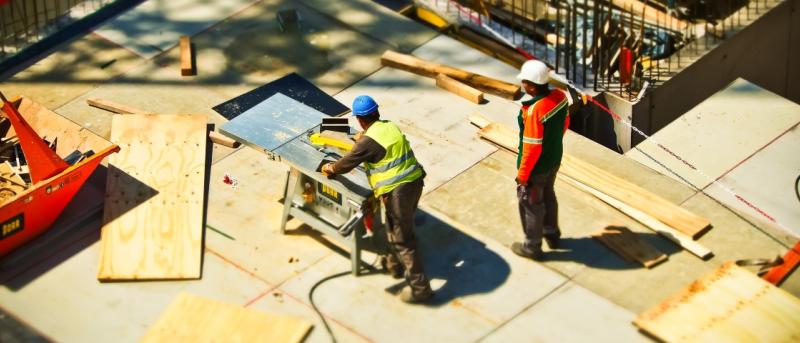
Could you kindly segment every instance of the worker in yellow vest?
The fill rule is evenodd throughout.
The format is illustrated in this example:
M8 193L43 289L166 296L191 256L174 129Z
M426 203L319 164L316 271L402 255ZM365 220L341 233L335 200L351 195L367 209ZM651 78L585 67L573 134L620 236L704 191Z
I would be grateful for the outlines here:
M363 95L357 97L353 103L353 113L364 132L349 153L334 163L323 165L322 172L327 175L343 174L349 172L361 163L365 164L369 182L373 189L374 195L382 201L385 207L388 221L387 236L390 248L390 252L386 258L386 267L396 279L404 275L409 287L401 293L401 300L410 303L420 303L428 301L433 295L429 281L424 272L417 246L414 230L414 216L424 185L425 172L416 159L408 141L397 125L387 120L380 120L378 105L371 97Z

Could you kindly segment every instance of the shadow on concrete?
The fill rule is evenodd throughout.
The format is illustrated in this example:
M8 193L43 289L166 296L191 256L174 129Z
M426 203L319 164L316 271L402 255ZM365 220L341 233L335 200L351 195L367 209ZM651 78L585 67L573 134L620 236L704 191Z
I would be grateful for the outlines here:
M559 248L545 253L545 264L548 262L572 262L582 264L588 267L596 269L624 270L644 268L640 263L626 260L617 253L593 238L587 236L583 237L562 237ZM655 233L649 233L633 232L637 239L641 240L667 255L671 255L681 251L681 248Z
M510 266L502 257L487 248L486 244L468 235L453 227L431 214L418 210L415 218L418 248L423 258L423 263L426 274L433 283L436 294L429 306L442 306L458 298L478 294L491 292L504 283L508 279L510 272ZM406 284L402 281L386 290L391 293L397 292ZM445 280L444 284L436 290L435 284L441 280Z

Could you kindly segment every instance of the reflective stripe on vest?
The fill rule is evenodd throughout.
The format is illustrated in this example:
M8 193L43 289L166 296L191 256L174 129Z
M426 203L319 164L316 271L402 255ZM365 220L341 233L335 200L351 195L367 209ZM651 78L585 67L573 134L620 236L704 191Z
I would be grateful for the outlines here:
M388 193L401 184L413 181L422 176L422 170L416 159L409 143L398 127L393 123L386 121L377 121L370 126L364 134L374 140L383 147L386 151L384 158L376 163L365 163L368 174L368 179L375 195L377 196Z

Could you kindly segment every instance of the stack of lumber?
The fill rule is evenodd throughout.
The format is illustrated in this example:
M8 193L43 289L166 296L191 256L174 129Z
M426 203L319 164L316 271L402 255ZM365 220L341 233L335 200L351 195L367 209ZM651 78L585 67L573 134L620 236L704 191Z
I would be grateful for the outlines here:
M292 317L270 314L249 309L236 305L225 303L187 294L180 294L169 306L159 319L146 333L140 342L269 342L292 343L302 342L312 327L311 323Z
M710 228L709 221L657 195L586 162L568 154L564 154L558 176L572 185L589 193L666 238L674 242L701 259L706 259L712 256L712 252L695 241L704 232ZM519 139L517 131L498 123L493 123L478 114L469 118L472 123L480 128L478 133L481 137L513 152L517 152Z
M409 55L396 52L388 49L381 57L381 65L403 70L427 77L441 79L447 81L448 87L439 86L471 100L477 98L476 92L481 91L496 95L507 99L514 100L520 95L520 86L463 70L445 65L434 63Z
M733 262L728 262L707 276L693 282L683 290L651 309L639 315L634 321L635 325L663 342L796 342L800 336L800 299L781 289L759 278L748 271L736 266Z

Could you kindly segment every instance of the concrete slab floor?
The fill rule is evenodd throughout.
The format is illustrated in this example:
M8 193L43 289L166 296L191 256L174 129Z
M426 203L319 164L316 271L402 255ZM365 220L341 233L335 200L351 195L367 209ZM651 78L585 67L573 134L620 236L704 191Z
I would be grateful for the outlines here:
M287 227L288 231L286 235L280 234L280 224L283 207L281 201L288 168L282 163L268 160L266 155L253 149L245 148L212 165L207 216L207 225L212 228L206 230L206 247L243 269L274 285L281 284L331 253L330 247L320 243L320 234L306 228L301 228L302 223L293 219ZM238 184L235 188L222 182L226 173L237 180Z
M53 53L16 74L8 80L0 83L0 88L8 98L19 95L23 95L28 97L50 109L54 109L66 103L82 94L145 61L142 58L114 44L94 35L89 34L62 47Z
M211 29L192 38L196 53L197 76L192 79L222 94L227 100L292 72L296 72L330 94L334 94L380 68L379 55L390 46L350 28L313 8L296 1L279 0L260 2L222 22ZM302 19L299 27L289 27L285 32L281 32L275 15L279 10L293 8L297 10ZM157 59L157 64L172 64L177 62L178 53L171 51Z
M104 24L96 30L97 34L126 48L145 58L151 58L176 45L180 36L185 35L193 35L236 13L256 1L252 0L205 1L200 7L194 0L150 0L145 2Z

